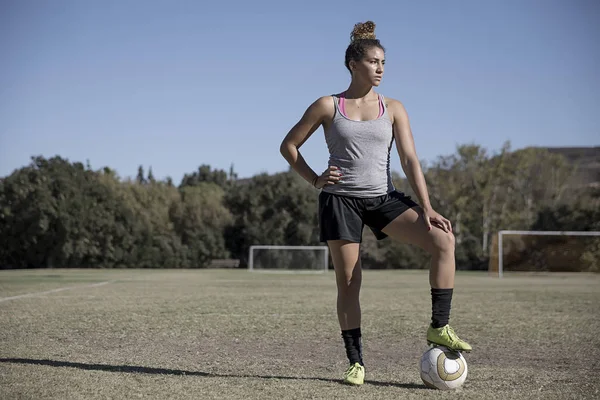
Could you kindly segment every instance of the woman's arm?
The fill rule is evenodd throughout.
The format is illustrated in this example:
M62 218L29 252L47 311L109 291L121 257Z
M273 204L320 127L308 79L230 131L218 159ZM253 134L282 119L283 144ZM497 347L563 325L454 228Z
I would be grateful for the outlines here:
M339 175L335 170L335 167L332 167L322 174L315 173L308 165L298 150L306 141L334 112L334 106L330 96L323 96L309 106L302 117L288 133L280 145L280 152L294 170L306 180L316 187L321 189L324 185L333 184L340 180Z
M402 168L413 190L417 196L427 218L424 218L429 230L432 222L447 231L451 231L452 229L450 221L438 214L432 207L430 201L425 178L416 152L413 135L411 129L408 115L402 103L396 100L388 99L389 103L388 107L392 113L393 130L397 149L401 162Z

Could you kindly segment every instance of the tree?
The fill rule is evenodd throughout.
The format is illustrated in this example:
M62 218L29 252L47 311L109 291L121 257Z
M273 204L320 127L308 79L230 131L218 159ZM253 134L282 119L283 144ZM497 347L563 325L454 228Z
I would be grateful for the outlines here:
M538 211L545 206L551 206L559 203L572 173L572 170L561 155L551 153L544 149L527 149L511 152L509 141L502 146L498 153L490 156L485 149L476 145L463 145L458 147L455 154L440 157L426 172L426 178L433 207L454 222L454 231L457 245L456 254L459 264L476 264L485 260L489 255L491 234L501 229L529 229Z
M237 180L238 176L238 174L234 171L234 167L233 162L230 166L229 173L228 177L229 181L233 181Z
M194 186L201 184L199 183L205 182L214 183L223 188L228 187L229 183L228 177L227 173L223 170L212 170L210 166L203 163L197 170L191 174L185 174L179 187Z
M71 267L98 266L113 262L115 258L110 246L108 237L120 240L118 233L113 231L112 219L119 214L120 205L114 192L99 180L100 173L87 169L80 163L71 163L59 157L48 159L41 157L34 157L30 165L14 172L12 175L3 180L0 189L0 204L4 204L0 232L0 237L5 245L0 257L0 263L13 266L37 268L44 267ZM105 174L106 179L115 179L111 174Z
M146 183L146 179L144 173L143 166L141 165L138 167L138 171L137 175L136 180L138 184L144 184Z
M147 181L151 183L155 183L155 179L152 171L152 167L150 166L149 168Z
M187 249L187 265L191 267L199 267L206 266L212 259L227 258L229 254L226 249L224 233L225 229L232 221L231 212L223 205L224 190L216 184L203 182L195 186L184 187L180 190L181 196L181 201L172 203L169 212L171 222L182 243Z
M287 172L273 175L263 174L252 177L247 183L236 185L235 190L227 191L225 203L232 213L235 221L227 230L227 246L233 255L246 261L249 246L254 244L291 245L310 245L319 244L317 213L317 202L318 192L294 172Z
M203 164L193 173L186 174L177 189L170 177L156 182L151 166L146 177L140 164L136 178L122 181L113 169L106 167L94 171L89 163L71 162L58 156L53 158L33 157L30 164L0 179L0 267L136 267L153 268L176 267L204 267L214 258L237 257L245 261L249 245L257 244L319 245L318 193L293 170L272 175L260 174L248 179L238 180L232 164L228 173ZM456 238L457 268L477 268L489 258L490 236L499 229L599 230L600 189L594 179L573 183L573 169L560 154L534 148L511 151L507 142L499 151L492 153L475 144L458 146L454 154L441 156L429 166L423 167L433 207L452 221ZM426 268L430 257L418 248L389 240L377 241L366 228L361 249L365 268ZM572 263L590 269L600 263L600 243L591 241L582 248L579 241L567 244L580 257ZM532 245L531 257L542 259L561 244L557 241L553 245L537 249ZM414 196L407 180L393 172L394 185L401 191Z

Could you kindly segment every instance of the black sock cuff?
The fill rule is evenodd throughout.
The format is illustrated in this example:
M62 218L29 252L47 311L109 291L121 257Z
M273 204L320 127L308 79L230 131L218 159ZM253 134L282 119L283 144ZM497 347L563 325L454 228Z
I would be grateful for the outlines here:
M434 294L444 294L451 293L453 292L453 288L442 289L438 288L431 288L431 293Z

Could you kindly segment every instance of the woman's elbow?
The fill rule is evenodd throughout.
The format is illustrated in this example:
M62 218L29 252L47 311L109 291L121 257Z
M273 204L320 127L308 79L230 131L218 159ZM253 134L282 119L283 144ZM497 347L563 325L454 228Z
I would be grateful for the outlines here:
M280 153L284 158L289 159L295 146L287 140L283 140L280 146Z
M405 155L405 156L401 158L401 162L403 169L412 168L416 166L419 165L419 161L416 155L415 155L409 154L411 155Z
M289 154L288 145L287 140L286 142L285 140L281 142L279 150L281 154L281 155L285 157L288 152Z

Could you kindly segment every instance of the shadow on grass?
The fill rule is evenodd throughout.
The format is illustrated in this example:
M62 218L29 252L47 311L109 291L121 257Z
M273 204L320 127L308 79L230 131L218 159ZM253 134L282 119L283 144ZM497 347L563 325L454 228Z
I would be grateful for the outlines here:
M67 367L85 370L89 370L113 372L132 373L167 375L196 376L204 377L237 378L252 378L282 380L309 380L336 383L343 385L343 382L339 379L333 379L314 377L300 377L269 375L220 374L218 373L210 373L199 371L194 371L148 367L123 365L113 365L84 363L43 359L5 358L0 358L0 363L6 363L38 365L57 367ZM376 386L391 387L396 387L408 389L424 389L429 390L425 385L421 385L409 383L401 383L366 380L364 384Z

